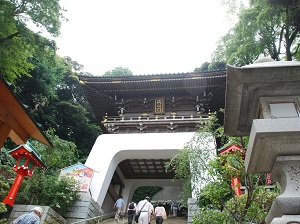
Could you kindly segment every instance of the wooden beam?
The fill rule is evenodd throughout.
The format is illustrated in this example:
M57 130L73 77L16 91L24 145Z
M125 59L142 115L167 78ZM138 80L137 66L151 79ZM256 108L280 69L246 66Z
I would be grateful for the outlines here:
M14 118L6 109L4 105L0 102L0 117L1 121L5 123L9 126L11 130L10 129L9 137L17 144L25 144L27 141L29 137L29 135L20 125Z
M9 134L9 136L17 145L26 144L27 141L30 136L26 134L27 135L22 135L18 134L13 130L11 130Z
M5 80L0 76L0 121L7 123L7 125L11 127L11 130L9 134L13 141L17 144L21 144L26 143L29 138L35 139L48 146L52 147L53 145L44 133L40 129L38 125L31 116L27 113L26 109L22 103Z
M109 195L111 196L114 201L116 201L119 197L118 193L116 192L112 184L110 184L108 190Z
M11 128L5 123L0 121L0 134L1 132L0 137L0 151L2 147L3 147L4 143L6 140L8 136L10 131L11 131Z

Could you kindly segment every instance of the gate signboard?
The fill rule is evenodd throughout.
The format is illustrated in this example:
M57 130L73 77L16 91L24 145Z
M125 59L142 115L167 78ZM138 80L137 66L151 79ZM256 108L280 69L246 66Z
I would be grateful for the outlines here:
M93 170L87 167L80 163L74 165L61 169L61 171L59 177L62 177L73 178L79 183L81 192L88 192L89 188L93 175Z

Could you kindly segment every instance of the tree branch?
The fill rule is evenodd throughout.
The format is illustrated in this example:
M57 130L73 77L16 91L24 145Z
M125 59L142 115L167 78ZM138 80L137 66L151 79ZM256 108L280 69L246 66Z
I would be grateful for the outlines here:
M20 33L18 32L11 34L8 36L4 38L1 38L0 40L0 44L4 43L6 41L10 40L15 37L20 35Z
M300 47L300 44L298 44L296 48L296 49L292 55L293 56L297 53Z
M296 29L291 35L289 39L291 43L293 42L299 32L299 29Z

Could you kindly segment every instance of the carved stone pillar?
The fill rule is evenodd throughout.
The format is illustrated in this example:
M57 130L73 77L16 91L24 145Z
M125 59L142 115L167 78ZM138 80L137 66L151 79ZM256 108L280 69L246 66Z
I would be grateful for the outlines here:
M271 224L279 223L300 222L300 185L299 187L300 179L300 155L292 156L278 156L274 165L271 176L273 180L277 181L281 187L282 194L277 197L274 201L266 219L266 223L273 223ZM275 217L282 216L279 218Z

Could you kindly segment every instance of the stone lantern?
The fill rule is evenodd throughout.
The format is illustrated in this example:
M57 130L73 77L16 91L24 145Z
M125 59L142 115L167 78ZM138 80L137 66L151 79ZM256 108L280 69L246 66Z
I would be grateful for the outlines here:
M271 173L272 180L276 181L280 184L282 192L274 201L266 219L267 224L300 222L300 121L299 117L300 109L300 62L290 61L277 62L269 59L267 60L259 60L254 64L242 67L227 66L227 83L225 113L224 130L227 135L236 136L250 136L248 147L245 159L245 167L247 173Z
M33 175L33 171L36 166L44 168L45 166L41 161L41 156L32 145L28 142L25 144L21 145L13 150L9 151L10 155L16 159L16 163L13 168L13 169L17 174L17 175L11 188L7 196L4 200L3 203L7 205L9 210L13 207L14 201L21 184L24 177L31 176Z

